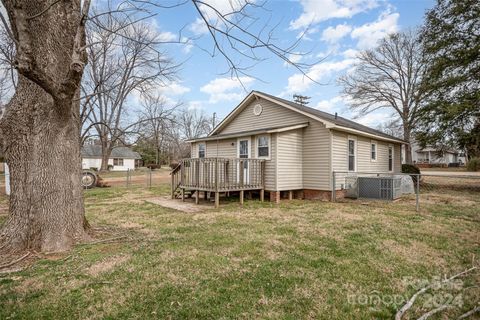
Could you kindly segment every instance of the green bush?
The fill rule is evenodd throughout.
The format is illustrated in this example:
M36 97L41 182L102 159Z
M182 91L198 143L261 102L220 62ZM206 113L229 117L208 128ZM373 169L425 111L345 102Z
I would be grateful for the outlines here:
M417 185L417 183L418 175L420 174L420 170L417 166L410 164L402 164L402 173L412 174L411 175L411 176L415 186Z
M469 160L467 164L467 171L480 171L480 158L473 158Z

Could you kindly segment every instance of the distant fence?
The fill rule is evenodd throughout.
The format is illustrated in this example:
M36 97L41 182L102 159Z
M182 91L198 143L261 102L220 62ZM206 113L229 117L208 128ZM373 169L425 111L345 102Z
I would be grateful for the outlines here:
M157 185L170 183L170 178L168 173L170 172L170 168L166 167L165 168L153 170L148 168L138 168L134 170L123 171L99 172L97 174L100 178L100 184L110 187L151 187Z
M414 174L375 172L334 172L332 178L332 201L348 201L352 199L362 199L392 201L403 201L414 204L416 210L420 209L422 203L444 202L448 203L463 202L468 202L470 198L477 199L480 203L480 175L474 175L451 173L447 172L444 174Z

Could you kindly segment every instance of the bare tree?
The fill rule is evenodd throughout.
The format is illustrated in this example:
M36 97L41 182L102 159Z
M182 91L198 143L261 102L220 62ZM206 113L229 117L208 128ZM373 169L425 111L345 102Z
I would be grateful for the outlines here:
M5 103L9 101L15 90L16 85L17 81L16 71L14 67L15 51L15 44L13 40L9 37L7 31L3 25L0 25L0 103Z
M424 96L420 83L425 71L425 66L422 62L420 44L413 31L393 34L381 40L376 48L361 52L358 56L354 71L340 78L339 82L344 88L344 93L351 98L351 108L363 115L381 109L392 109L399 116L403 129L403 138L407 143L411 143L412 132L418 119L419 110ZM410 145L406 145L406 163L412 163L412 157Z
M181 128L181 131L184 139L188 139L186 140L197 138L201 136L207 135L212 129L212 118L207 116L204 111L197 109L191 109L185 108L178 116L178 121Z
M173 64L159 46L159 34L144 23L137 23L130 25L131 17L106 14L95 18L90 22L87 39L88 49L88 55L90 63L86 71L86 78L83 84L83 90L87 97L84 101L85 120L88 125L87 129L94 128L102 146L102 161L101 170L108 170L108 160L114 147L118 144L129 130L135 128L137 122L128 122L129 101L135 93L138 96L154 87L163 85L172 79L177 66Z
M88 59L87 48L97 45L96 41L86 44L86 28L91 0L39 1L24 0L2 0L7 15L0 13L0 21L15 44L15 56L14 63L18 76L15 93L6 106L6 110L0 121L0 145L11 170L11 191L9 217L0 230L0 252L17 252L26 250L49 251L64 251L76 243L88 239L80 179L81 165L79 136L80 130L80 100L88 98L80 95L80 84ZM193 5L209 30L215 48L214 53L220 52L235 76L247 70L234 55L253 62L250 67L263 60L256 53L266 52L286 61L305 73L304 65L293 63L289 58L291 54L298 55L296 48L300 40L285 48L277 46L268 25L259 29L255 19L247 13L247 9L262 7L246 1L241 6L232 6L231 12L222 12L203 0L178 1L174 6ZM125 25L113 28L100 24L99 28L122 38L119 58L128 61L141 49L151 48L144 43L152 36L150 32L141 33L136 27L139 21L156 15L146 8L152 6L165 11L169 6L160 1L127 0L120 2L117 8L107 8L106 12L95 12L91 17L92 21L114 12L140 12L144 17L133 18ZM121 86L112 92L101 96L105 101L99 102L101 90L95 85L95 99L90 103L104 106L108 103L115 106L115 110L124 108L125 102L124 97L139 86L123 81ZM110 131L105 134L105 129L98 128L99 133L109 136L110 145L115 139L114 128L119 128L121 121L114 112L108 116L95 119L92 111L91 122L101 124ZM115 80L115 73L109 74L97 84ZM144 61L143 68L153 62L151 57ZM137 35L141 35L143 39L129 40ZM159 54L154 61L165 58ZM259 30L256 34L249 30Z
M162 153L168 153L170 145L175 136L172 133L178 130L175 125L175 110L182 104L178 103L169 107L164 97L158 95L146 95L142 102L142 107L140 119L143 120L141 127L144 137L152 141L155 149L156 162L157 166L161 164L161 157Z

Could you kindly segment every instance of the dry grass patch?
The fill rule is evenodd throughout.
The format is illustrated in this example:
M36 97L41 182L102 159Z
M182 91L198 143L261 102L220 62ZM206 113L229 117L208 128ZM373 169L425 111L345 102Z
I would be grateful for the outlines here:
M126 262L130 259L130 255L118 255L120 256L115 256L109 257L101 261L96 263L90 267L86 270L87 274L88 274L95 277L103 273L111 272L112 271L117 267L120 265L124 264Z

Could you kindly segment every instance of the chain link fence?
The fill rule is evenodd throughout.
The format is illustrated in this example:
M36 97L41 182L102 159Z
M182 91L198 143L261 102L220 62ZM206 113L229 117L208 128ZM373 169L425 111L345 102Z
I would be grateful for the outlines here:
M474 205L480 205L480 175L454 172L447 172L440 174L415 174L372 172L334 172L332 178L332 201L336 202L345 201L351 201L356 199L365 200L396 201L402 201L406 203L412 203L418 212L422 204L443 203L470 203Z
M6 195L6 174L4 172L0 172L0 195Z
M95 182L96 187L124 187L128 188L133 187L147 187L147 188L161 184L165 184L170 182L170 168L167 167L153 170L148 168L138 168L134 170L102 172L96 172L88 171L83 173L82 182L87 183L91 179L90 175L95 173L96 183Z

